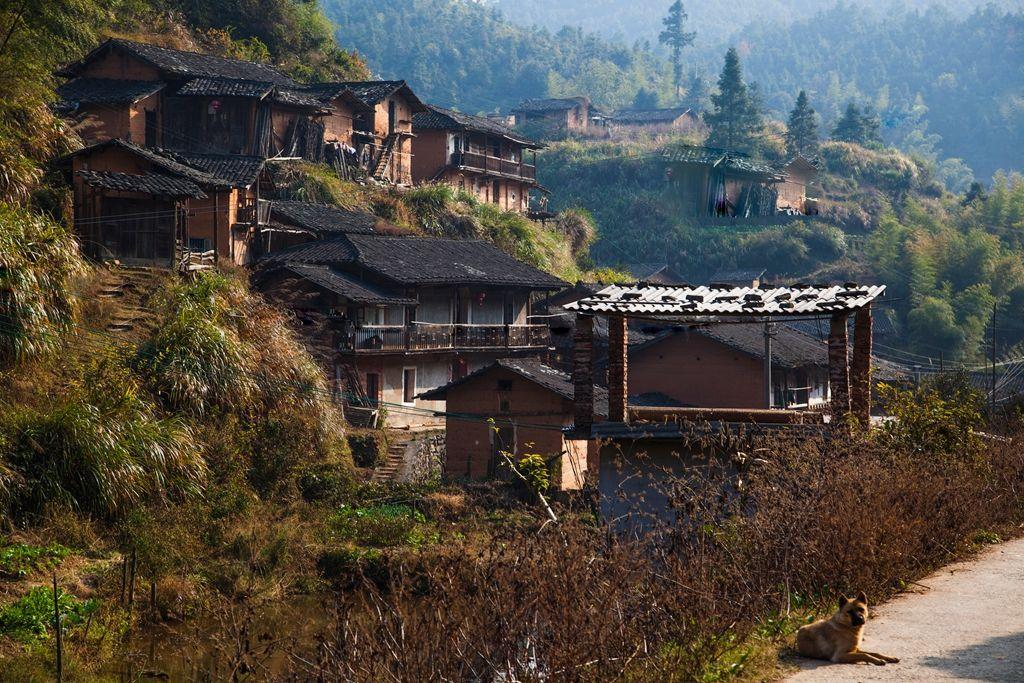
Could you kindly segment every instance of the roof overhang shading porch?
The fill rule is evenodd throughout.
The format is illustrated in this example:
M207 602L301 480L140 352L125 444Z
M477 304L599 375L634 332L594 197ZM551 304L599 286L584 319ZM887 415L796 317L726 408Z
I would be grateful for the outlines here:
M639 283L634 286L610 286L563 307L576 313L573 359L573 375L575 386L575 429L582 432L592 431L595 419L592 385L594 370L593 344L595 315L608 317L609 332L609 422L627 423L632 419L731 419L728 409L676 409L672 411L630 408L627 404L628 387L627 324L630 318L674 323L708 325L792 319L829 319L828 353L829 381L832 392L830 410L834 422L843 423L851 416L864 426L870 423L871 396L870 385L872 342L871 303L885 292L885 286L863 286L853 283L841 285L798 285L772 288L701 286L658 286ZM796 414L786 418L770 419L759 411L743 411L746 415L742 421L806 421L806 417ZM851 361L847 328L850 315L854 316L854 341Z

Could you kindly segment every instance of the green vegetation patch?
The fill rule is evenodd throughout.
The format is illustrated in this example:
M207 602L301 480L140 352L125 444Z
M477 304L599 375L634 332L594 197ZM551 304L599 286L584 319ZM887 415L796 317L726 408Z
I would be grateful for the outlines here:
M431 536L425 528L426 518L421 512L410 506L402 504L381 504L367 507L344 508L330 518L329 526L334 540L350 542L360 546L379 548L406 546L417 547L431 541Z
M65 558L70 554L71 550L59 544L53 543L46 546L37 546L21 543L15 543L0 549L0 575L6 578L21 579L33 573L54 568Z
M19 600L0 609L0 635L4 635L23 643L30 643L47 636L53 626L54 612L53 592L46 586L37 586ZM67 629L82 624L100 605L95 599L81 600L59 589L57 602L63 628Z

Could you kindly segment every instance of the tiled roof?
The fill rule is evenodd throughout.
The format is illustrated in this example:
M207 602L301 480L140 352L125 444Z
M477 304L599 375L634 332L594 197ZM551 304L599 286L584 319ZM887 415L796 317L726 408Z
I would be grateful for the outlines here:
M770 175L780 179L784 177L782 173L770 165L752 160L743 153L720 148L692 146L688 145L672 145L662 151L662 158L667 162L707 165L743 173L762 174Z
M327 290L335 293L357 304L376 305L414 305L418 302L414 299L406 297L397 292L391 292L324 265L319 265L295 263L287 263L283 266L288 270Z
M121 39L110 39L83 58L59 71L58 75L75 76L95 57L110 49L121 49L167 73L182 77L195 77L204 76L267 82L288 87L296 87L296 83L273 66L198 53L184 51Z
M500 359L459 379L420 395L420 397L429 400L443 400L449 390L496 368L508 370L524 378L569 400L574 400L574 386L571 376L535 359ZM601 415L607 415L608 397L607 389L594 385L595 411Z
M160 150L160 153L179 162L204 172L223 181L233 187L248 187L255 183L266 162L262 157L255 156L220 154L202 154Z
M541 99L537 98L522 100L512 111L519 112L542 113L546 112L565 111L587 103L586 98L580 97L575 97L571 98L549 98Z
M320 264L350 263L356 260L358 253L356 249L348 239L341 235L327 239L310 241L271 253L262 258L268 262L278 262Z
M673 316L755 316L820 315L852 311L868 304L884 292L886 286L859 286L852 282L845 285L829 285L780 287L764 289L747 287L724 288L710 287L635 286L627 287L612 285L592 295L565 305L564 309L583 312Z
M541 144L520 135L513 129L497 121L484 117L470 115L431 105L427 105L427 111L415 115L413 121L413 130L448 130L477 132L502 137L530 148L541 148Z
M628 263L623 265L622 268L638 281L644 281L654 284L667 284L676 285L683 284L678 275L664 263Z
M394 282L411 285L473 284L529 288L540 290L555 290L566 286L563 281L508 255L489 243L479 240L471 240L355 234L349 234L339 238L309 242L269 254L266 260L321 264L353 262Z
M332 99L345 90L349 91L363 104L371 107L399 90L403 90L405 97L412 102L414 112L426 111L426 107L418 98L404 80L394 80L390 81L354 81L321 83L311 86L307 89L320 95L321 100L325 99Z
M68 81L56 89L57 94L63 102L75 105L80 103L89 104L105 104L110 105L132 103L160 91L166 85L161 81L146 81L80 77Z
M232 97L255 98L261 99L270 93L274 88L274 84L270 82L214 77L201 77L190 80L177 90L176 95L183 96Z
M233 186L230 182L180 162L160 151L142 147L122 139L115 138L78 150L68 155L70 157L91 153L110 146L118 147L134 154L148 161L162 170L188 179L199 185L220 188Z
M358 235L349 235L349 239L358 251L360 263L397 282L412 284L474 284L518 286L540 289L559 289L567 285L563 281L536 268L513 258L488 242L476 240Z
M274 94L272 99L276 102L297 107L306 107L319 109L324 107L325 103L313 93L308 91L291 88L278 88Z
M206 196L198 185L184 178L149 172L140 175L105 171L92 171L82 170L77 173L90 186L112 190L178 197L205 198Z
M775 333L772 343L772 360L774 365L790 368L795 368L811 366L828 367L827 344L786 325L775 325ZM764 323L742 323L740 324L723 324L697 328L694 332L717 341L729 347L756 358L764 359Z
M616 112L611 118L615 123L626 124L667 123L674 121L680 117L693 111L687 108L665 108L661 109L641 110L628 110Z
M709 280L713 283L718 283L736 285L748 285L755 280L759 280L765 273L765 269L738 269L740 270L716 271Z
M280 222L323 234L342 233L360 233L369 234L374 232L374 227L381 220L372 214L365 212L348 210L332 206L298 201L284 201L274 200L271 204L271 218Z

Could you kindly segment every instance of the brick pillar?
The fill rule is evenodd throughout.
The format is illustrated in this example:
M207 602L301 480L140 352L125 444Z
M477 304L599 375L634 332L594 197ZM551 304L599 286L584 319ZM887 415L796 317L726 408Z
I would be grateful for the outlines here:
M623 316L610 316L608 320L609 330L609 356L608 375L609 409L608 420L612 422L628 422L627 400L628 388L628 339L627 318Z
M845 420L850 411L850 373L848 352L847 313L836 313L831 317L828 345L829 379L831 394L831 402L833 419L837 421Z
M594 423L593 360L593 317L585 314L577 314L575 322L573 357L574 409L574 422L576 428L588 430Z
M868 427L870 423L871 401L871 366L872 344L872 315L870 303L856 311L854 323L854 339L851 363L851 412L863 427Z

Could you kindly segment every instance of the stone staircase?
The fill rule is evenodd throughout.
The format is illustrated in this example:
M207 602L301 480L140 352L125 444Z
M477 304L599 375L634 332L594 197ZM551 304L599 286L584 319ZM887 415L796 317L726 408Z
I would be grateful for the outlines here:
M380 483L397 481L402 473L405 462L408 442L404 441L392 441L389 445L387 455L384 463L375 468L371 477L371 482Z
M154 314L146 308L150 298L161 285L160 280L165 273L156 269L144 268L111 267L101 277L97 297L109 301L111 305L111 313L105 328L108 333L128 333L134 331L149 331L155 325Z

